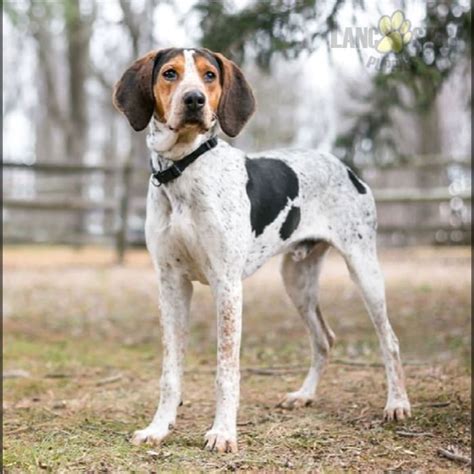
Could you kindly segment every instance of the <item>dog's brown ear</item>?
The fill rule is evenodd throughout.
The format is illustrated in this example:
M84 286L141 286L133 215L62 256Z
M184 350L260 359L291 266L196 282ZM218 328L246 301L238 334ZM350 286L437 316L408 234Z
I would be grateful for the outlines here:
M113 102L116 108L126 116L129 121L131 126L137 131L143 130L149 123L153 114L154 108L154 99L152 85L152 77L155 60L160 52L155 50L148 53L134 62L125 72L119 81L115 84L113 94Z
M243 128L255 110L255 99L251 88L244 75L237 65L219 53L213 53L220 66L221 72L222 93L218 107L217 114L221 128L228 136L233 137L237 136Z

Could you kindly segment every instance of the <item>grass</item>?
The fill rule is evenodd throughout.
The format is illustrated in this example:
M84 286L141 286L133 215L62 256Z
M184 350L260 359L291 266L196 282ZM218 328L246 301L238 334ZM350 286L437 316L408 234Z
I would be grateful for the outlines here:
M26 370L30 377L4 379L4 425L3 464L5 472L63 472L80 471L123 472L259 470L339 472L343 470L380 471L384 470L469 471L467 466L439 456L436 449L452 445L469 457L471 444L470 347L470 250L461 248L386 250L380 254L386 278L390 317L400 340L414 416L402 424L382 423L381 416L385 400L385 380L374 329L338 255L329 256L322 280L322 309L338 337L331 362L321 382L316 403L310 407L288 412L274 407L281 395L301 384L308 359L308 345L304 329L283 291L274 260L245 283L244 328L242 351L242 375L238 454L216 455L202 451L203 435L212 422L214 405L215 319L209 289L196 284L185 383L185 394L176 429L162 447L133 446L129 442L132 431L145 426L153 414L159 392L160 349L155 275L144 251L130 251L125 267L114 266L112 253L91 247L76 251L63 248L9 247L4 249L4 371ZM257 367L284 367L268 376L245 369ZM416 437L407 437L399 432L425 433ZM350 365L355 361L365 365Z

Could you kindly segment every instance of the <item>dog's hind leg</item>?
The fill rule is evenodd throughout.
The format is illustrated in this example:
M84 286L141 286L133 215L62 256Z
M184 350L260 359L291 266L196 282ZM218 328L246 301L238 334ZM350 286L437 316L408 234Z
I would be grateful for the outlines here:
M320 376L327 362L330 349L334 342L335 338L334 334L323 318L319 304L319 277L324 258L329 248L329 244L319 241L309 253L301 260L297 261L297 255L291 253L284 255L281 270L286 290L306 325L309 333L311 348L311 365L307 375L299 391L289 393L280 401L279 406L286 408L293 408L308 405L313 401Z
M355 245L353 244L345 250L341 249L353 280L359 288L377 333L379 340L385 366L388 385L388 397L383 417L388 420L396 419L400 420L410 416L410 404L405 388L404 375L399 352L399 342L392 328L387 315L384 282L383 275L380 268L376 252L374 234Z

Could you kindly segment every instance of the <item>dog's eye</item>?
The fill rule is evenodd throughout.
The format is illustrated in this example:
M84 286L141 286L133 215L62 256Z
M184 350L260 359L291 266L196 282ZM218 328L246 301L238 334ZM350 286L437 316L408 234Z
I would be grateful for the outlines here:
M207 71L204 75L204 80L207 82L211 82L216 78L216 74L215 73L211 71Z
M171 81L176 80L178 75L176 71L173 69L169 69L164 72L163 73L163 77L167 80Z

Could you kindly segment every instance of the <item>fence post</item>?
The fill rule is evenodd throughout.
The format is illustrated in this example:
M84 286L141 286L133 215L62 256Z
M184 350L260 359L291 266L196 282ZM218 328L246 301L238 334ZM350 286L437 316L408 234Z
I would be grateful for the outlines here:
M121 179L121 189L118 213L118 225L116 237L116 259L118 264L122 264L124 261L127 243L128 216L130 193L130 185L132 169L129 161L126 162L122 168Z

